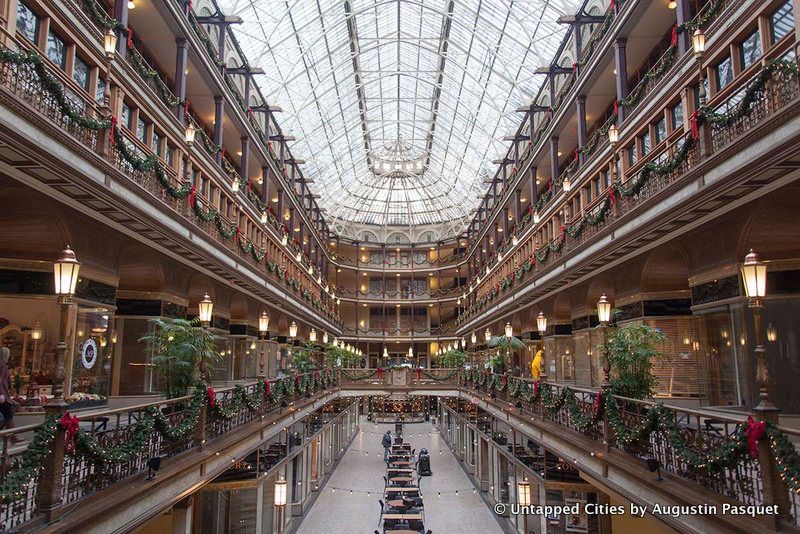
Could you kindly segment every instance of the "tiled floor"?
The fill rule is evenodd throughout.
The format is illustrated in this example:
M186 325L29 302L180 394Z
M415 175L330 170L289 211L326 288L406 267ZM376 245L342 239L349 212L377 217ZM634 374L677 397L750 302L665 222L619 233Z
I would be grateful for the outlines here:
M378 500L383 494L385 467L380 436L388 430L393 430L393 425L372 423L362 419L361 429L320 495L298 529L297 534L370 534L376 529L383 531L379 525L380 511ZM492 513L478 494L473 492L473 486L449 449L430 423L405 424L404 439L418 451L424 447L431 453L432 477L422 477L421 486L425 508L425 529L437 534L458 534L471 533L502 534L501 530Z

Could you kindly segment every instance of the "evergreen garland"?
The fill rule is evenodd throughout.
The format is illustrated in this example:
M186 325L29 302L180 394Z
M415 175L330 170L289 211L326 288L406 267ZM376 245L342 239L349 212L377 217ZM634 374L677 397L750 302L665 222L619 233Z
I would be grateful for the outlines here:
M139 51L136 48L130 47L128 56L136 70L145 81L151 82L155 85L156 91L160 99L169 107L174 107L181 103L181 100L174 95L170 89L164 82L159 73L149 65Z
M62 115L77 125L90 130L98 131L108 128L111 124L109 119L96 119L88 117L80 110L76 109L66 96L64 87L59 80L48 72L45 63L40 54L34 51L15 52L7 49L0 49L0 63L9 63L19 67L30 67L35 74L42 89L54 99Z
M0 487L0 503L7 504L13 501L27 490L27 486L38 474L52 444L59 426L58 417L52 414L47 416L42 424L35 432L32 440L25 452L21 462L7 473Z

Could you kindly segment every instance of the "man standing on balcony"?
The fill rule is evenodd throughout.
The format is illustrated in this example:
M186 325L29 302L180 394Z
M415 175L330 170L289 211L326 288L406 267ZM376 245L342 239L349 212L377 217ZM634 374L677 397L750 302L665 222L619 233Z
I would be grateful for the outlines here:
M384 462L388 463L389 459L389 451L392 443L390 431L386 430L388 431L383 435L382 440L382 445L384 449Z

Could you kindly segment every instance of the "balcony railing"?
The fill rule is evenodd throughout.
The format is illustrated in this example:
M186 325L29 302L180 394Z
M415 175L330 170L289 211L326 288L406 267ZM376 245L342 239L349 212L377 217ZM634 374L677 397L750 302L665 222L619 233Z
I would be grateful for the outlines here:
M387 253L385 257L370 254L365 261L362 256L358 258L341 255L337 255L334 261L340 265L348 267L356 267L365 269L388 270L422 269L454 266L465 261L468 255L464 252L445 255L434 259L430 259L427 253L415 253L413 256L403 255L398 256Z
M627 116L643 102L648 101L645 97L663 85L662 81L670 79L667 75L675 65L678 58L677 43L671 43L669 48L650 70L648 74L629 92L629 96L619 103L628 107ZM524 168L532 157L540 153L536 148L541 140L549 138L552 134L551 130L554 126L553 118L561 110L583 75L573 71L561 84L550 112L538 123L533 141L521 153L519 162L512 172L512 177L519 168ZM682 31L690 31L697 27L705 28L708 39L713 36L720 21L726 20L725 12L738 6L738 2L727 0L715 0L704 5L702 9ZM597 152L596 147L607 145L608 141L606 135L610 126L609 121L614 122L616 117L611 117L602 125L597 128L581 151L586 158L583 164L577 163L577 155L556 180L559 185L566 176L579 176L589 165L589 154ZM610 31L617 17L611 7L606 13L606 19L596 28L578 64L583 67L595 54L597 47ZM501 201L489 207L489 218L498 206L506 205L505 195L509 195L516 187L507 187L500 195ZM549 195L543 194L533 211L543 211L554 195L551 188ZM516 235L520 235L530 222L529 218L524 224L517 224ZM495 264L495 259L491 259L479 267L478 272ZM507 235L501 244L509 245L513 235ZM501 245L495 252L505 253Z
M477 315L504 293L531 276L536 276L551 265L550 260L562 257L585 245L593 236L626 217L632 212L647 205L687 174L769 120L789 110L796 114L793 106L800 96L800 84L794 59L779 59L785 53L787 43L777 47L758 64L743 73L698 112L698 116L690 120L689 129L674 131L665 141L653 148L649 154L627 170L621 179L614 182L545 243L537 245L530 258L515 258L512 251L504 255L505 261L492 275L482 279L473 296L473 302L459 318L458 324L463 324ZM501 271L512 264L517 259L517 267L504 275ZM531 231L523 239L534 240L539 236ZM498 263L495 256L489 264L494 266ZM565 197L559 197L559 202L566 202Z
M609 446L637 458L655 458L661 469L689 482L696 484L725 498L731 498L745 505L789 503L790 520L796 525L800 524L797 469L800 458L791 442L800 436L800 432L754 421L743 416L733 416L663 405L659 403L616 396L607 392L496 374L483 369L462 371L462 386L479 394L517 406L521 416L535 415L596 441L599 447ZM775 502L766 502L765 479L787 494L769 496ZM759 440L769 441L770 454L764 455L754 448ZM787 481L788 488L782 486L781 479ZM772 472L765 477L766 469Z
M231 220L216 208L178 174L176 168L151 152L148 147L123 127L116 127L112 120L102 114L96 102L59 69L51 66L48 60L32 49L27 42L16 42L18 51L0 46L0 88L42 116L48 124L71 136L88 150L99 155L118 168L134 183L192 224L202 229L222 247L239 256L243 261L296 292L299 298L306 301L324 317L337 324L341 323L331 299L324 296L321 285L310 275L302 262L293 273L279 265L293 262L282 257L270 263L265 250L239 229L244 221ZM258 228L261 224L259 215L250 215L251 227ZM205 169L209 164L202 159L197 163ZM241 215L248 217L247 210L242 210ZM283 250L282 245L276 244L278 250Z
M309 394L328 391L337 384L337 375L331 369L266 381L259 381L227 388L214 392L212 388L198 387L192 395L174 399L157 401L119 409L98 411L76 418L59 407L48 410L44 423L0 431L2 447L2 467L0 471L0 520L6 530L14 530L46 511L74 502L111 485L146 471L148 459L155 457L172 457L201 447L230 431L266 417L276 417L284 401L299 401ZM13 440L33 434L33 439L24 447L14 446Z

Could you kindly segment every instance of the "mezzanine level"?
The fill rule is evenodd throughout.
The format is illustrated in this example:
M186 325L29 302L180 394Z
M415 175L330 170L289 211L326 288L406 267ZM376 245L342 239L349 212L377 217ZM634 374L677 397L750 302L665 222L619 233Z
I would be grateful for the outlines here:
M614 396L605 391L570 387L477 370L380 368L326 370L217 391L202 389L192 396L118 410L92 413L73 426L56 410L42 425L0 431L6 461L2 479L3 518L9 528L31 529L49 515L51 532L93 525L108 533L124 524L131 528L174 501L179 494L208 480L286 426L341 398L396 394L434 396L450 399L442 409L480 430L480 440L498 440L497 435L483 435L483 425L473 417L476 409L501 421L516 432L570 462L592 485L640 504L778 505L781 514L757 519L747 516L664 516L656 517L678 531L737 532L797 528L798 455L792 442L800 438L799 432L767 423L762 432L743 416L680 408ZM144 480L147 460L154 455L165 456L156 481ZM659 461L665 481L656 481L641 458L653 458ZM11 436L36 436L27 448L11 446ZM126 514L102 515L126 499ZM530 477L540 477L535 465L530 465ZM311 426L305 440L320 428ZM80 502L80 509L62 515ZM74 438L75 447L63 448ZM131 503L132 492L141 497Z

